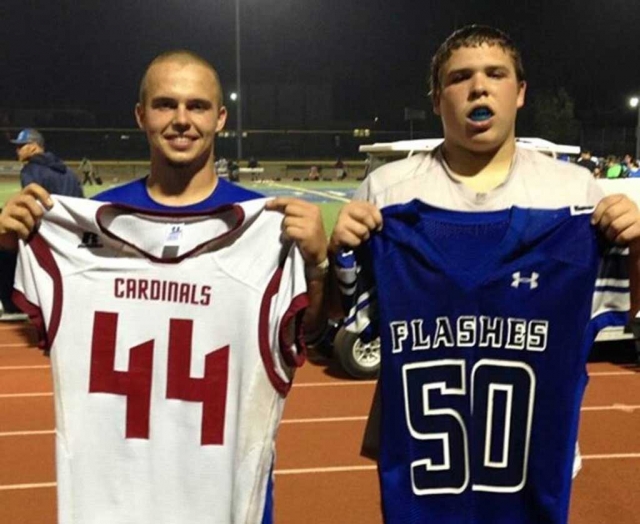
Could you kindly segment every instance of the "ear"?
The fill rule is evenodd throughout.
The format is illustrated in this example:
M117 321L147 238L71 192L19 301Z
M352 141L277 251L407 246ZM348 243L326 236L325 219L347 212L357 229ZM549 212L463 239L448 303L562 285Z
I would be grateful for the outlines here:
M216 132L220 131L224 128L226 121L228 113L226 107L222 105L218 111L218 117L216 127Z
M144 107L141 103L137 103L135 107L135 115L138 126L140 129L144 130Z
M432 105L433 113L437 115L438 116L442 115L441 114L439 107L440 101L440 94L433 93L432 96Z
M527 85L525 81L521 81L519 85L518 91L517 102L517 108L519 109L523 107L525 103L525 101L526 89Z

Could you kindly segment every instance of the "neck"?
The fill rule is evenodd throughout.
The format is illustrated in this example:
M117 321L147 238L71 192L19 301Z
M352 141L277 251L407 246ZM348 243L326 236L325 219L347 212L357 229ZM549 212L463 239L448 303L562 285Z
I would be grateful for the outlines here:
M472 151L457 144L452 144L445 140L443 147L443 151L444 157L452 171L456 174L463 177L486 177L499 178L503 180L507 177L515 152L515 138L511 138L504 142L498 149L484 152L480 152Z
M169 164L165 159L151 159L151 171L147 181L147 189L151 198L158 203L170 206L183 206L197 203L207 198L213 191L217 185L218 180L213 163L213 154L203 162L195 162L191 164L182 166Z

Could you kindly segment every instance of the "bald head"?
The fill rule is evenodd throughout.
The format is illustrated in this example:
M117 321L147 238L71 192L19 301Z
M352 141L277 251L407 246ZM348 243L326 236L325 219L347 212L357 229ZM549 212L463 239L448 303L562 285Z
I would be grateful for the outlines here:
M214 67L206 60L194 52L187 50L170 50L159 55L150 62L145 71L140 83L139 92L139 104L144 106L148 89L149 71L156 65L169 62L184 66L194 64L200 65L210 71L213 77L216 91L215 99L219 108L223 107L223 93L218 74Z

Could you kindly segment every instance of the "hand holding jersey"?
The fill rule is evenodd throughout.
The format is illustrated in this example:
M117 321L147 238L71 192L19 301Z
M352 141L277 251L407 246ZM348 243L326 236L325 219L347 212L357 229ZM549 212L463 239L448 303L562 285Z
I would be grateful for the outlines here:
M0 247L4 249L16 250L18 238L25 239L29 236L44 213L45 209L50 209L53 204L49 193L42 187L37 184L33 183L27 186L20 192L9 199L0 213Z

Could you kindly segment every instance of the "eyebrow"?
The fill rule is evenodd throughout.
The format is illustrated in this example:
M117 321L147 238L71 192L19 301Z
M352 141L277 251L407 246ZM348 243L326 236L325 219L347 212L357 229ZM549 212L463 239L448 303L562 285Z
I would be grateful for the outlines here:
M505 65L501 64L490 64L478 69L485 71L504 71L509 72L509 67ZM457 74L462 74L471 73L476 70L476 68L466 67L461 67L461 68L451 70L446 73L446 77Z
M151 99L149 103L153 106L157 106L166 103L177 103L177 99L173 97L169 96L159 96ZM213 107L214 103L211 100L198 98L194 98L192 99L188 99L186 103L187 106L196 105L200 105L208 108Z

